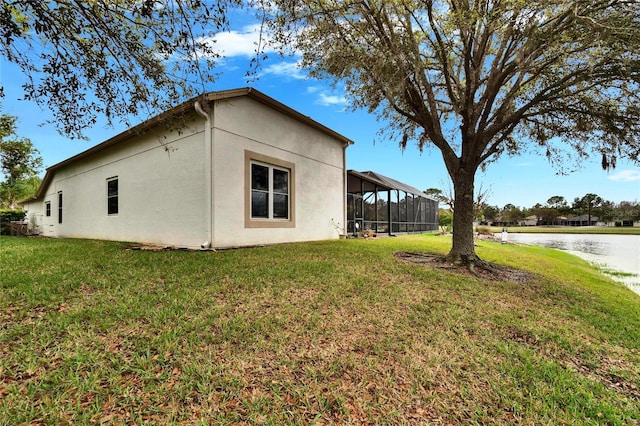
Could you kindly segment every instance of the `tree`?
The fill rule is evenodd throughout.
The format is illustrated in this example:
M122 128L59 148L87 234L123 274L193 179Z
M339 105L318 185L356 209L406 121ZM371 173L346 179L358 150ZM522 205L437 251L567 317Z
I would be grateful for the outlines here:
M457 263L486 266L476 255L473 242L474 188L476 172L504 154L517 154L530 145L540 148L551 161L560 164L566 159L561 146L583 158L594 153L602 157L605 168L613 166L618 156L640 161L640 2L625 0L391 0L387 1L273 0L277 7L270 18L278 41L302 53L302 65L314 77L329 79L344 86L353 108L363 108L375 113L389 125L382 131L399 141L401 148L415 142L420 149L435 147L441 154L454 187L455 205L453 245L447 259Z
M510 223L518 226L520 220L524 218L525 216L524 212L518 207L510 203L503 207L502 212L503 222Z
M601 197L595 194L590 193L585 195L581 198L574 198L574 208L584 211L586 211L588 218L587 224L591 226L591 216L594 209L599 208L603 205L604 201Z
M495 206L486 205L483 210L484 219L489 223L490 223L494 222L497 217L499 216L500 212L500 211L499 207Z
M445 195L441 189L435 188L429 188L422 192L424 192L427 195L437 200L441 203L443 203L447 205L452 212L454 208L454 201L451 196L451 194Z
M449 231L451 227L453 219L453 214L452 210L440 208L438 216L439 220L439 224L441 231L443 234Z
M598 213L598 217L601 222L609 223L612 222L616 215L615 208L615 202L605 200L600 207Z
M557 224L557 220L561 213L561 210L568 208L564 197L555 195L549 198L545 205L538 203L531 208L531 213L537 216L538 222L539 223L547 225L553 225Z
M447 205L453 213L455 210L455 201L453 189L449 186L446 194L443 190L436 188L429 188L423 191L427 195L438 200L438 201ZM487 206L486 200L490 197L491 193L490 187L485 190L481 184L476 194L473 207L474 209L474 218L480 220L482 219L484 207Z
M553 213L556 210L544 206L537 202L534 206L529 209L530 213L536 216L538 223L542 222L550 223L548 219L553 219Z
M204 85L216 76L210 71L219 55L207 35L228 27L227 14L228 8L242 5L242 0L221 0L214 2L199 0L135 0L101 1L65 0L53 1L29 0L5 0L0 3L0 57L17 65L28 79L24 87L24 98L51 109L55 118L54 122L60 132L73 137L81 137L84 128L95 123L98 116L105 116L110 125L116 117L123 119L129 115L166 109L177 102L204 91ZM0 94L5 93L0 85Z
M15 208L15 200L26 196L30 193L34 193L38 186L40 181L37 175L42 166L42 159L30 140L25 138L17 138L15 126L16 118L3 114L0 117L0 170L5 178L0 183L0 205L5 205L11 209Z
M565 197L556 195L551 197L547 200L547 204L548 206L557 210L560 212L568 207Z
M625 201L621 201L618 205L615 210L616 210L616 217L621 220L640 221L640 202L637 201L633 202Z

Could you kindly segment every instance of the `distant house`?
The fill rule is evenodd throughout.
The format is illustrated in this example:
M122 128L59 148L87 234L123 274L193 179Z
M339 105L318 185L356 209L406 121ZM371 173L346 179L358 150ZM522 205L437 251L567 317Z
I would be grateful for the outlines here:
M254 89L245 88L211 93L187 102L49 168L35 196L21 202L32 228L39 234L52 237L88 238L206 249L329 239L337 238L346 231L341 227L347 223L347 195L346 149L353 141ZM387 209L372 222L368 215L361 224L382 231L382 222L388 221L385 229L412 232L428 230L425 197L404 188L398 192L388 182L370 175L366 182L374 182L376 204ZM389 222L399 207L405 220ZM437 225L437 202L434 219Z
M353 141L252 88L211 93L178 106L77 155L48 168L41 186L34 197L21 202L33 226L44 236L89 238L159 244L192 248L226 247L339 238L332 222L345 222L346 149ZM182 116L182 126L170 126L175 116Z
M530 215L525 218L524 219L519 221L519 226L537 226L538 224L538 217L534 215Z
M594 216L584 215L573 217L566 219L566 224L569 226L595 226L598 221L598 217Z

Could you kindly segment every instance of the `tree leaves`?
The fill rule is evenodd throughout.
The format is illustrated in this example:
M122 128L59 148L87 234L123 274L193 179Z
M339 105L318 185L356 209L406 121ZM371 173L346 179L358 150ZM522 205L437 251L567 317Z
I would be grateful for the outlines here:
M25 98L53 111L56 126L61 133L78 138L83 137L83 129L94 124L98 116L104 115L109 123L133 115L157 113L204 91L205 86L212 78L211 71L219 54L201 37L228 27L227 8L242 6L241 0L225 0L212 3L195 0L123 0L111 2L89 2L74 0L43 2L36 0L4 1L0 6L0 55L17 65L27 77L27 83L23 86Z
M25 138L18 138L15 132L16 117L0 114L0 170L4 178L0 183L0 204L13 208L16 200L27 195L38 187L40 180L36 175L42 167L42 159L30 140Z
M303 53L303 66L309 69L311 75L343 83L353 107L375 112L387 125L383 136L400 139L402 149L412 140L420 147L435 146L441 153L456 190L456 203L472 199L475 173L504 154L517 155L532 142L542 148L551 162L564 173L568 154L581 161L590 154L605 155L607 168L615 165L609 159L624 158L640 163L640 1L519 0L499 1L475 0L405 0L395 1L275 0L279 8L272 20L277 40L294 40L295 47ZM467 247L466 257L473 255L471 215L467 220L455 215L453 251L459 253L459 244ZM471 208L459 205L457 213ZM458 239L456 233L464 232L467 237Z

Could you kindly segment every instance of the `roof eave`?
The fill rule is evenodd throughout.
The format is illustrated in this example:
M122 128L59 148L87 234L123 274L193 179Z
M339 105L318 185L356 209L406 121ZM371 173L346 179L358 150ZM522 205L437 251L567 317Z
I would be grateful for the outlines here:
M131 128L124 131L101 143L78 154L51 166L46 169L45 176L35 196L22 200L23 203L40 199L44 196L44 192L52 178L55 171L77 161L81 160L109 148L134 136L143 133L159 123L166 121L193 108L196 101L201 100L211 102L243 96L247 96L326 134L341 142L344 148L354 143L353 141L310 118L281 103L257 90L250 88L241 88L207 93L193 98L171 109L149 119Z

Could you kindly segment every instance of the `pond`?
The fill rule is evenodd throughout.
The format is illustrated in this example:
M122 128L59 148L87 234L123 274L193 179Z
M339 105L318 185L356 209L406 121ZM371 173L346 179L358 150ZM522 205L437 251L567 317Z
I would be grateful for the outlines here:
M640 294L640 235L614 235L592 234L508 233L508 241L512 242L536 245L563 250L578 256L606 270L612 271L611 277L616 280L622 282L635 292Z

